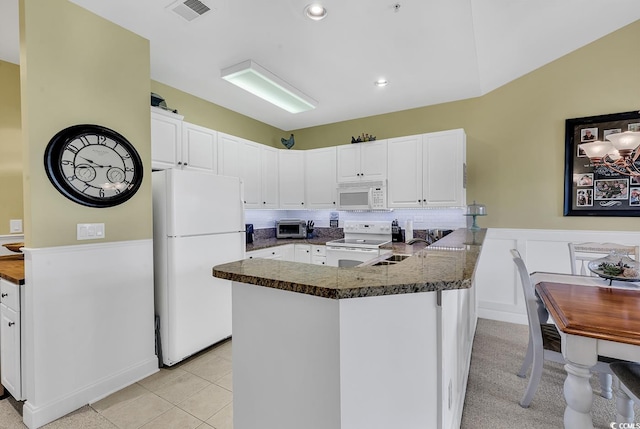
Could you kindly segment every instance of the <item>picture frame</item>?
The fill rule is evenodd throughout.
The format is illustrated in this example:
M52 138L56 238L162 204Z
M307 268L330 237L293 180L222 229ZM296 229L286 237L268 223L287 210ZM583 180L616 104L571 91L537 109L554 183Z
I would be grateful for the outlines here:
M603 166L596 167L589 159L579 145L583 143L599 140L604 140L610 134L628 131L640 131L640 112L636 111L625 112L586 117L566 119L565 125L564 207L563 216L620 216L631 217L640 216L640 177L627 176L614 172Z

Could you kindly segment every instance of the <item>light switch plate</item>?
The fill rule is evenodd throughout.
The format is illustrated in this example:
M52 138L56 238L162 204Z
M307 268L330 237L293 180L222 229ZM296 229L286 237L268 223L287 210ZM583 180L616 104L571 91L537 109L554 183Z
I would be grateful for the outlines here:
M10 233L21 233L23 232L22 219L11 219L10 222Z
M104 223L87 223L83 224L77 224L77 240L84 240L101 239L105 238L105 227Z

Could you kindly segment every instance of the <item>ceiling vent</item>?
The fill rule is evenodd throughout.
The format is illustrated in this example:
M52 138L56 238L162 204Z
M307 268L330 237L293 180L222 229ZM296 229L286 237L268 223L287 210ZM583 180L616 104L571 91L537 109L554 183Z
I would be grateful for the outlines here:
M207 5L198 0L180 0L176 2L171 4L168 8L183 18L188 21L192 21L206 13L211 10Z

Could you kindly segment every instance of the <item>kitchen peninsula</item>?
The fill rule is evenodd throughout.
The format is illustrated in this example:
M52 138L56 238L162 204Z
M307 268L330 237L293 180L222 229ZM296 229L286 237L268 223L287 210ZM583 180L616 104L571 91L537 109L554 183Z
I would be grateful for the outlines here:
M239 429L261 428L268 429L315 429L458 428L460 423L476 322L475 292L473 278L485 231L474 234L465 229L459 229L436 243L395 264L339 268L261 259L244 260L213 267L213 276L233 280L234 428Z

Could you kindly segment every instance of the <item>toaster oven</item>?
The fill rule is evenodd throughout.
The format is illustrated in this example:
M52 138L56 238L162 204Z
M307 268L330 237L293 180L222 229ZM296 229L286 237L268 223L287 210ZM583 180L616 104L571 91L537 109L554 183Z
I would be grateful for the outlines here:
M276 238L306 238L307 232L306 227L306 223L304 220L296 219L284 219L276 221Z

